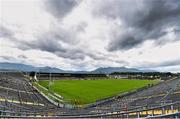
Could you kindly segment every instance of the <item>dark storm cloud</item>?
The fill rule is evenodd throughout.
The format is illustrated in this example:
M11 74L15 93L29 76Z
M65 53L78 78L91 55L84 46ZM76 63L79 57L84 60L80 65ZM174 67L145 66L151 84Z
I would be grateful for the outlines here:
M52 36L52 33L50 36L46 35L42 36L38 39L30 42L28 41L18 41L15 43L19 44L16 46L20 49L27 50L35 49L52 53L58 56L59 57L65 58L73 60L85 60L83 59L87 56L95 60L102 60L106 59L107 56L104 56L104 55L100 53L96 53L84 50L84 48L78 47L74 47L74 43L69 43L67 48L62 44L60 43L63 41L60 36L56 34L56 36ZM65 40L67 38L66 36ZM59 42L60 40L61 42ZM71 42L70 40L69 42Z
M79 49L74 49L70 47L72 46L70 46L66 48L65 48L63 44L60 43L61 39L52 39L56 37L49 36L51 37L46 36L47 37L41 37L38 39L30 42L28 41L17 41L17 46L19 49L28 50L35 49L37 50L49 52L54 54L58 56L59 57L61 57L71 59L84 59L84 57L85 57L83 52Z
M46 0L45 4L48 12L49 12L54 16L58 18L62 18L63 17L70 12L71 12L74 7L78 5L78 1L79 2L81 1L73 0Z
M60 43L59 44L57 40L46 40L42 39L44 40L39 40L32 42L20 42L19 47L21 49L27 50L34 49L35 49L48 52L52 53L59 57L65 58L73 60L77 60L78 59L82 60L87 56L89 56L93 58L93 59L97 57L96 55L92 55L91 53L87 52L86 53L83 49L74 47L75 46L71 45L70 46L66 48Z
M54 39L50 39L46 38L47 39L40 39L29 42L27 41L19 41L18 45L17 47L21 49L27 50L28 49L38 49L40 50L49 52L54 53L57 51L65 52L65 50L60 43L59 43L55 40Z
M70 31L67 29L62 28L57 26L55 26L50 30L46 32L36 35L34 40L25 39L18 39L14 37L13 37L9 40L11 40L16 44L15 47L22 50L33 50L31 49L37 50L49 52L56 55L56 56L73 60L78 59L83 60L87 55L88 57L89 53L85 52L83 48L79 47L78 44L80 42L78 38L76 38L78 32L84 32L84 28L88 25L84 22L76 26L73 26ZM13 38L13 40L11 39Z
M81 52L77 50L73 50L68 48L64 48L62 44L59 43L55 40L37 40L33 42L20 42L18 47L21 49L25 50L29 50L33 49L49 52L54 54L58 56L59 57L61 57L71 59L84 59L84 54Z
M110 51L119 50L125 50L133 48L143 43L144 41L149 40L154 40L155 42L159 40L159 38L160 38L168 33L168 32L164 30L171 27L178 29L180 28L180 1L178 0L126 0L128 1L120 0L113 0L111 1L105 0L99 7L94 10L96 11L94 11L96 15L104 17L110 20L119 19L121 20L123 25L119 26L119 29L117 29L118 33L114 36L113 35L113 40L111 40L108 46L108 50ZM119 32L123 31L123 33L119 33ZM169 41L164 41L167 42Z
M143 40L139 37L140 38L135 38L135 37L134 35L129 33L130 34L125 33L124 34L117 36L119 37L114 37L113 41L109 43L109 45L108 50L110 51L119 50L119 48L126 50L131 49L131 48L136 46L140 44L142 41Z
M82 60L85 58L85 54L80 50L76 49L67 49L67 52L59 52L59 51L55 53L57 55L61 57L73 60L79 59Z
M180 33L180 29L174 29L175 34L179 34Z

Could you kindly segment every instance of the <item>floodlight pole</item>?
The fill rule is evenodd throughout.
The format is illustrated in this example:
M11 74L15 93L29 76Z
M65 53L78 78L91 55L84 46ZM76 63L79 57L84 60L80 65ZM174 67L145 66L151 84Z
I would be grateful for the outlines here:
M50 85L51 81L51 73L50 71L49 78L49 82L48 89L50 92L50 87L51 83Z
M38 81L40 80L40 73L41 69L39 67L39 70Z

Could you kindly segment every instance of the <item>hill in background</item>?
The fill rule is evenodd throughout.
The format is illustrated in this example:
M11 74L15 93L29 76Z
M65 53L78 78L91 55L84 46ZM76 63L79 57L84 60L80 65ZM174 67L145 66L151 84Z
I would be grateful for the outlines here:
M39 72L43 72L60 73L98 73L109 74L115 72L157 72L153 70L142 70L135 68L119 67L106 67L102 68L102 67L96 69L92 71L76 71L68 70L68 71L57 68L45 66L46 67L37 67L30 65L23 64L19 63L12 63L2 62L4 63L0 63L0 70L15 70L27 72L33 71L37 72L41 71Z

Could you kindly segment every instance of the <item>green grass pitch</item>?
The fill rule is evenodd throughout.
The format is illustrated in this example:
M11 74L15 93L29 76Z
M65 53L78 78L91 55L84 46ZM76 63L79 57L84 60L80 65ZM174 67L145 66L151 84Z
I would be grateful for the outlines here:
M68 101L72 103L76 103L77 102L80 104L85 104L92 103L98 100L109 97L119 94L137 89L153 83L153 84L158 82L154 80L136 80L118 79L103 79L99 80L55 80L51 86L50 89L58 94L62 95L66 101ZM48 85L49 81L39 81L39 84L44 87L48 89Z

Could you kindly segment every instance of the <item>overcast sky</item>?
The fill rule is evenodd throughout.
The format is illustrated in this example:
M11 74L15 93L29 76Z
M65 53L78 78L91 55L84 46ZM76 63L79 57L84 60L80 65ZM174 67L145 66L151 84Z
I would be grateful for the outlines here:
M161 71L167 71L180 72L180 0L0 0L0 62L7 62L22 63L37 66L49 66L56 67L67 70L92 70L98 67L118 67L122 66L140 68L153 69Z

